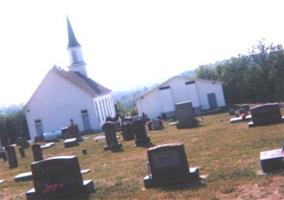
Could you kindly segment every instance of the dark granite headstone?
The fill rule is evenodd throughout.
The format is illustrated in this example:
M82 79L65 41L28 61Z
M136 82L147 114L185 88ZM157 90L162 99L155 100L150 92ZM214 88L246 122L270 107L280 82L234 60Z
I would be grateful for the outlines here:
M112 122L114 125L116 133L117 132L122 130L122 127L120 121L114 121Z
M43 156L42 152L41 145L37 144L33 144L32 147L32 149L34 161L38 161L43 160Z
M282 169L284 169L283 156L282 149L276 149L272 150L260 152L260 162L263 172L267 173L268 172L273 172Z
M38 135L40 136L36 136L34 139L35 143L40 142L44 142L44 138L43 135Z
M132 119L124 119L122 123L122 132L123 140L127 141L134 140L135 138L135 136L133 132L133 124L131 120Z
M64 139L68 138L68 127L65 127L61 128L61 134Z
M70 139L65 139L64 142L64 146L65 148L77 146L79 145L79 141L78 138L68 138Z
M162 130L164 128L162 120L158 119L154 119L150 122L152 122L151 127L152 125L152 130Z
M77 138L81 137L80 134L79 130L78 125L74 123L72 119L70 121L70 125L68 127L67 132L68 130L67 137L70 138Z
M32 163L31 167L34 186L34 188L30 190L26 193L27 200L50 199L67 199L76 197L78 195L86 194L94 191L94 184L92 180L83 181L82 176L80 170L79 162L76 156L60 156L58 157L54 157L44 160Z
M181 128L189 128L194 127L197 125L197 121L194 116L194 112L193 110L192 103L189 101L184 101L186 102L181 102L176 104L175 107L176 114L176 118L178 122L176 126L178 129Z
M17 140L17 145L21 147L23 149L29 148L30 144L29 145L28 141L21 137L18 137Z
M9 146L5 147L5 149L7 154L9 166L10 168L14 168L18 166L18 163L16 155L15 148L14 146Z
M25 152L23 148L21 147L19 147L18 150L20 154L21 158L25 158Z
M199 172L198 168L189 168L183 144L164 144L148 149L147 153L150 169L150 175L145 176L144 180L144 184L146 188L158 186L174 185L178 184L182 184L195 182L199 180Z
M106 146L103 148L106 150L117 151L121 150L121 147L122 145L118 143L117 139L116 134L115 128L112 122L109 121L105 123L104 124L102 127L103 130L105 135L106 142Z
M135 142L136 146L147 146L151 144L150 138L146 136L148 135L147 134L145 126L145 121L142 119L138 119L140 118L136 119L135 119L133 123L133 132L134 132L136 137Z
M2 148L0 148L0 159L3 159L4 162L7 161L7 156L5 150Z
M265 104L253 107L251 110L252 122L249 123L249 127L251 127L259 125L266 125L280 123L283 121L282 118L280 110L280 107L278 103L272 103L268 104Z

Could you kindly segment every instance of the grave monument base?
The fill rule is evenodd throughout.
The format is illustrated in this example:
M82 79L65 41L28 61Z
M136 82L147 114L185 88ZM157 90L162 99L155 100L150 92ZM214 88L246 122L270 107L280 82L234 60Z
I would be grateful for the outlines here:
M65 139L64 142L64 147L66 148L70 147L77 146L79 145L79 141L78 138L68 138L70 139Z
M79 192L75 194L69 194L57 196L53 195L52 196L48 195L46 195L39 193L35 192L35 189L33 188L27 191L26 194L26 199L29 200L37 200L42 199L40 200L58 199L68 199L71 197L78 195L88 194L89 193L94 192L95 186L93 180L84 180Z
M283 171L284 167L284 163L283 160L282 149L275 149L273 150L272 150L260 152L260 162L262 169L263 172L265 173L270 172L274 172L282 169Z
M150 144L151 144L150 138L148 137L143 137L145 138L137 139L135 141L136 146L146 146Z
M116 151L121 151L122 145L121 144L117 144L117 145L108 146L104 146L104 150L107 151L105 150Z
M195 167L191 168L190 168L188 173L186 174L179 174L170 176L166 176L157 178L154 178L150 175L145 176L144 179L144 184L145 188L157 187L173 185L179 184L183 184L196 183L199 181L199 169Z

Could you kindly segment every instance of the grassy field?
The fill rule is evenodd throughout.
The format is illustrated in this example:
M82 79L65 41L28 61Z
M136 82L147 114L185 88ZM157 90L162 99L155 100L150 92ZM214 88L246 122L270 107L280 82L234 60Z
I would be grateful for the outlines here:
M199 187L191 188L187 186L181 186L151 189L145 189L143 185L143 178L146 174L145 162L147 161L146 153L147 149L133 146L134 141L120 141L123 145L123 151L119 153L112 153L107 151L103 151L104 141L95 142L92 138L96 135L88 135L88 139L76 147L65 149L62 142L56 143L55 147L44 151L45 158L57 155L77 155L82 169L91 168L91 173L83 175L84 179L94 179L96 186L96 191L92 193L89 199L208 199L212 200L223 199L281 199L284 194L284 178L283 174L279 174L267 176L258 175L258 170L260 170L259 157L260 151L272 149L281 147L284 134L284 124L273 125L253 128L248 128L246 122L235 124L229 124L229 116L226 112L221 114L209 115L201 117L202 121L200 127L189 129L183 129L177 130L174 126L170 126L165 122L165 129L161 131L148 131L149 136L155 145L166 143L180 142L185 145L187 155L190 166L199 166L201 175L207 175L205 182ZM32 160L32 154L30 148L26 152L27 157L24 160L18 157L19 167L14 169L9 169L6 162L0 161L0 179L6 179L6 182L0 185L0 199L25 199L25 192L33 186L32 181L24 182L14 182L13 177L19 173L23 172L30 171L30 163ZM81 155L81 149L87 148L88 155Z

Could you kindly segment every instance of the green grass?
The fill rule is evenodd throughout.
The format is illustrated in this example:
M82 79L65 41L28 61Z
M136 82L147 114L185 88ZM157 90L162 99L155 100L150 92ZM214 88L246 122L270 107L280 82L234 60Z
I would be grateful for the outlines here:
M57 155L77 155L82 169L90 168L93 172L83 175L85 179L94 179L96 186L96 191L91 195L89 199L209 199L213 200L222 199L256 199L261 198L268 199L284 194L283 174L271 176L261 176L257 175L257 170L260 170L259 157L260 151L281 147L283 139L283 132L284 124L275 125L251 128L248 128L246 122L235 124L229 124L229 116L227 113L218 114L203 116L201 126L193 129L181 129L177 130L174 126L169 126L166 122L164 131L152 131L148 132L152 142L157 145L165 143L180 142L185 145L187 155L190 166L196 166L200 167L200 173L208 176L204 184L199 187L190 188L186 186L180 186L164 188L148 189L146 190L143 185L143 178L147 173L145 163L147 160L146 154L147 148L142 148L134 147L134 141L127 142L120 140L123 145L123 151L119 153L114 153L103 150L104 141L96 142L92 138L96 135L88 135L89 139L79 144L81 146L65 149L62 142L56 143L55 147L44 151L45 158ZM26 152L27 157L22 160L18 155L19 167L14 169L9 169L6 162L0 161L0 179L6 179L5 183L0 185L0 199L25 199L25 192L33 186L32 181L15 183L13 177L19 173L29 171L32 158L32 154L30 148ZM84 148L88 150L88 155L82 155L80 150Z

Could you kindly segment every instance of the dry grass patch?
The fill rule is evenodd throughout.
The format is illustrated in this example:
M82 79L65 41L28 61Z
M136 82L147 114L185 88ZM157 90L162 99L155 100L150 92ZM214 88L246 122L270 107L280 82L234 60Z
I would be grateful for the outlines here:
M148 132L152 142L157 145L165 143L178 142L184 143L186 150L188 159L190 166L197 166L201 167L201 174L208 174L205 184L200 187L189 188L185 186L151 189L146 190L143 186L143 179L147 172L144 164L147 160L146 153L146 148L134 147L134 141L127 142L119 140L123 145L123 151L118 153L113 153L103 150L104 141L95 142L92 138L98 135L92 135L79 146L65 149L62 142L56 143L55 148L44 150L44 157L48 157L58 155L77 155L82 169L90 168L92 171L90 173L83 175L85 179L93 178L96 184L96 192L91 195L89 199L208 199L214 200L221 199L278 199L278 197L284 195L284 175L264 176L260 176L256 175L256 171L260 169L259 160L259 152L264 150L276 148L280 148L283 138L283 132L284 124L261 127L248 128L246 122L235 124L229 124L229 115L225 113L212 115L203 116L201 126L193 129L182 129L178 130L173 126L165 125L165 130ZM19 158L19 167L15 169L9 169L6 163L0 161L0 179L6 179L5 183L0 185L0 199L25 199L24 193L32 186L32 182L15 183L12 178L19 173L29 171L30 169L29 165L32 160L32 154L30 149L26 151L27 158L23 159ZM84 148L88 151L88 155L82 155L80 151Z

